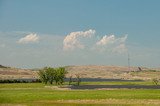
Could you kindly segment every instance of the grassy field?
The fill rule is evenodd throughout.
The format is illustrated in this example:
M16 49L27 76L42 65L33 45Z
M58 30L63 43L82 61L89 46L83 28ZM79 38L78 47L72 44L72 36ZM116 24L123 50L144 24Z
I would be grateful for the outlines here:
M16 105L23 106L70 106L107 106L105 105L114 106L147 106L159 106L160 104L160 90L150 89L120 89L100 90L55 90L50 88L46 88L44 84L38 83L20 83L16 84L0 84L0 106L12 106ZM91 82L84 82L81 84L108 84L113 85L117 84L122 85L128 84L151 85L153 84L150 82Z
M80 84L85 85L93 85L91 84L100 85L153 85L155 84L151 81L137 81L133 82L127 81L126 82L122 81L110 81L104 82L106 81L102 82L104 81L100 82L83 82Z

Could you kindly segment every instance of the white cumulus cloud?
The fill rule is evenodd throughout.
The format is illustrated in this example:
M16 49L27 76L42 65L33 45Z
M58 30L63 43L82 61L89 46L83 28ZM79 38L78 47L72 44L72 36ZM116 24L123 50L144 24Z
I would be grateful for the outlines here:
M111 36L104 35L106 36L103 36L103 38L95 44L98 45L105 45L110 44L115 42L115 36L113 35L109 35Z
M80 39L88 37L92 37L95 33L95 30L89 29L91 30L83 31L72 32L65 37L63 41L63 50L72 50L78 48L82 49L85 48L85 45L80 42Z
M120 37L118 38L114 36L116 35L110 35L108 36L106 35L101 38L103 39L100 39L100 40L96 42L96 48L101 51L108 51L120 53L125 52L127 50L126 46L125 42L126 44L127 35L123 36L125 37Z
M30 43L34 43L39 41L39 36L36 34L30 33L32 34L27 35L24 37L19 39L18 42L19 43L25 44Z
M112 35L108 36L106 35L102 37L102 39L97 42L96 45L102 45L100 46L106 45L118 43L125 43L126 39L127 39L127 35L123 37L119 38L116 38L115 35Z

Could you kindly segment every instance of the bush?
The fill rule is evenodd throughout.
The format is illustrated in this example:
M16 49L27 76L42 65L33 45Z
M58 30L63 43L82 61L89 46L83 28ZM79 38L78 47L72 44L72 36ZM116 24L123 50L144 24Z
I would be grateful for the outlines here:
M45 69L39 70L38 76L39 75L40 80L44 83L45 83L46 85L49 80L49 72L50 68L49 70L48 67L43 68Z
M153 83L156 85L158 85L159 80L157 78L153 78L155 79L152 79Z
M41 82L40 79L36 79L32 80L28 79L2 79L4 80L0 80L0 83L37 83Z
M60 67L56 69L55 70L55 74L54 79L56 83L57 85L58 83L58 85L63 83L64 82L65 74L67 74L67 70L66 72L64 67Z
M38 74L41 81L46 84L48 83L52 84L54 80L57 85L58 83L58 85L63 83L64 82L65 74L68 72L66 72L64 67L54 68L56 69L49 67L45 67L44 69L40 70Z

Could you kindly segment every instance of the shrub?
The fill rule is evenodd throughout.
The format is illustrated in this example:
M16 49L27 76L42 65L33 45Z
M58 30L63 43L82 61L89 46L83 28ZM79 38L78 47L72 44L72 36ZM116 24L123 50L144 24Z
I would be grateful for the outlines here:
M159 80L157 78L153 78L155 79L152 79L153 83L156 85L158 85Z
M54 79L56 83L57 85L58 83L58 85L63 83L64 82L65 74L67 74L67 72L64 67L58 67L60 68L56 68L55 71Z
M43 83L47 84L47 80L48 82L47 76L45 70L39 70L38 74L40 79Z
M52 84L54 80L57 85L58 83L58 85L63 83L64 82L65 74L68 72L66 72L64 67L54 68L56 69L49 67L45 67L44 69L40 70L38 74L41 81L46 84L49 82L51 84Z
M29 82L34 83L41 82L40 79L36 79L32 80L28 79L29 80L25 79L2 79L1 78L0 83L31 83Z

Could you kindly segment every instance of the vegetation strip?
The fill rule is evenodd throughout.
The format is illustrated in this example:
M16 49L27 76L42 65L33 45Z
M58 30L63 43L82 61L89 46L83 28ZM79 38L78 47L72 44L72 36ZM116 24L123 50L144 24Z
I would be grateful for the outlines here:
M152 104L156 105L160 105L160 100L156 100L152 99L148 100L144 99L138 100L140 99L129 99L128 101L125 99L102 99L88 100L90 99L83 100L77 99L79 100L59 100L51 101L47 100L41 101L35 101L35 103L70 103L85 104L150 104L154 105Z
M55 86L55 84L46 84L46 85L42 83L13 83L11 84L0 84L0 106L12 106L12 104L16 106L16 104L20 106L36 106L34 105L43 106L72 106L84 106L82 105L91 106L98 106L107 104L108 105L114 106L118 105L127 106L137 105L144 106L148 105L149 106L159 106L160 104L160 89L121 89L103 90L89 89L91 90L84 89L86 90L78 90L80 89L74 90L75 89L71 90L64 89L66 90L52 89L52 87L58 87L62 88L68 86L67 84L65 85L61 85ZM133 83L133 82L113 82L92 82L92 86L98 83L100 83L99 87L100 86L108 86L107 83L110 86L116 84L122 86L128 86L127 84ZM134 83L135 84L131 86L139 85L139 86L143 85L148 86L152 86L150 82L134 82ZM85 86L89 83L89 82L84 82L79 86L76 87ZM89 105L91 104L96 104L94 105ZM154 86L157 87L155 84ZM69 85L72 86L74 85Z

